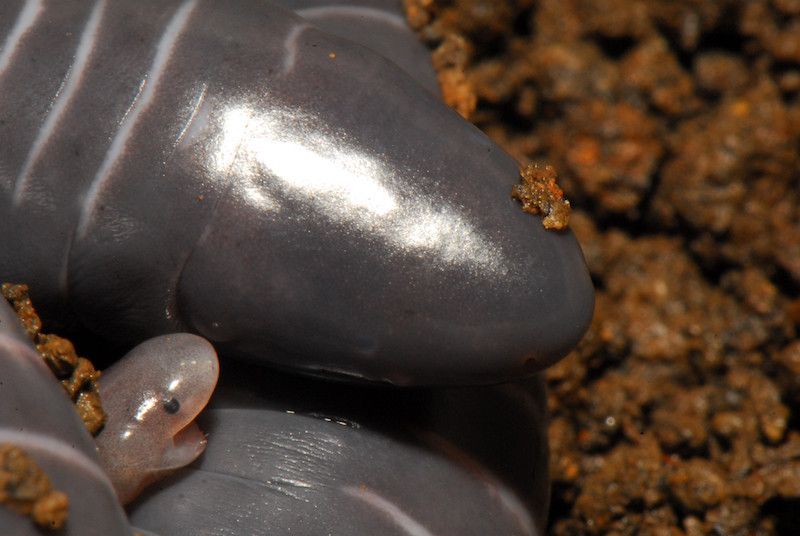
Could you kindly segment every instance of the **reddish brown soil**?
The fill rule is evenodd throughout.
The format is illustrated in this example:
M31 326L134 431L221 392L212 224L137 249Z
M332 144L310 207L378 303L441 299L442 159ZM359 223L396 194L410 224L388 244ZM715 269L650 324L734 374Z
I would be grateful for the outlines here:
M6 443L0 443L0 505L7 507L23 515L30 516L34 523L43 529L57 531L65 526L68 515L68 498L64 493L53 489L51 481L33 459L17 446Z
M800 302L800 0L495 0L410 0L410 18L433 47L448 100L523 163L542 162L554 165L573 210L570 225L582 244L598 292L595 320L580 347L548 372L554 490L550 532L555 535L606 534L700 535L800 534Z

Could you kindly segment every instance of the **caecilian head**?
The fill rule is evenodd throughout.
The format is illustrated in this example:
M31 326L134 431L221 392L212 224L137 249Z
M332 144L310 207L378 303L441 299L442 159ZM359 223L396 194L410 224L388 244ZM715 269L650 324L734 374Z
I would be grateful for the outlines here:
M519 163L384 56L317 30L296 16L259 16L256 26L243 14L232 15L223 3L207 2L202 9L216 17L203 37L219 36L220 80L210 80L201 109L174 155L177 176L194 175L191 199L202 192L202 204L192 203L175 220L190 217L200 225L191 235L191 249L176 280L174 317L190 330L205 336L226 353L294 370L403 385L490 384L527 376L564 356L582 336L592 317L594 290L578 243L569 231L545 232L538 218L524 213L510 194L520 178ZM187 242L182 238L169 246L185 252ZM203 49L203 62L211 51Z
M194 335L180 333L153 338L137 346L122 359L103 373L100 382L101 399L108 417L106 425L96 439L101 460L123 504L131 501L145 486L172 471L190 463L203 452L206 442L205 436L193 421L207 403L216 385L219 367L215 349L204 339Z
M262 111L234 110L221 123L219 136L237 148L231 173L248 173L258 178L235 175L226 198L215 206L214 215L181 273L177 303L187 327L215 342L224 351L296 370L404 385L491 384L525 377L563 357L580 340L593 315L594 291L579 245L570 231L545 231L539 218L523 212L511 193L521 174L517 163L452 111L434 106L420 95L420 102L396 104L408 113L382 116L379 110L362 119L366 125L380 117L391 139L379 148L369 146L369 129L350 124L354 131L332 126L346 120L330 111L326 118L264 106Z

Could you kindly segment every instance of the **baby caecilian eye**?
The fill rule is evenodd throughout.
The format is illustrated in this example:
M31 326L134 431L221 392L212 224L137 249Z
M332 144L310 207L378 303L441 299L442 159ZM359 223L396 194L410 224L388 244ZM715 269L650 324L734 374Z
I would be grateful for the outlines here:
M166 412L173 415L177 413L180 409L180 403L177 399L173 397L163 402L163 407Z

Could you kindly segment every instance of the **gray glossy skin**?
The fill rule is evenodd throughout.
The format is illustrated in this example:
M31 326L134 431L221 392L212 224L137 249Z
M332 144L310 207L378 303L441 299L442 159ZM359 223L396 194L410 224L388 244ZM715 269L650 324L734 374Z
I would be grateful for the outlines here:
M48 475L55 489L65 492L70 500L66 529L57 533L61 536L128 536L132 534L110 482L99 466L95 447L67 396L27 339L13 312L4 299L0 298L0 443L13 443L26 451ZM42 534L29 519L13 512L0 503L0 534L18 536Z
M466 535L544 535L544 519L548 504L547 454L545 429L543 385L539 377L527 382L494 387L435 390L389 391L347 387L260 370L228 368L222 369L220 389L199 421L210 437L206 452L195 464L147 491L130 509L132 524L158 534L203 536L237 534L260 535L303 534L308 536L377 534L391 536Z
M91 328L136 340L160 333L189 330L209 338L227 352L289 368L404 385L488 383L525 376L562 356L579 340L591 317L593 292L578 244L570 233L545 232L537 219L523 213L508 194L519 177L516 162L392 63L364 48L314 29L309 22L263 0L241 0L232 12L225 3L208 0L105 0L77 2L43 1L37 18L38 0L7 0L0 9L0 204L0 231L7 254L0 259L0 278L30 283L34 299L53 315L70 308Z
M434 95L440 95L436 74L431 63L431 52L408 27L401 0L348 0L344 2L333 0L276 0L276 3L291 10L320 29L332 35L358 43L388 58Z
M267 527L276 533L304 530L312 534L327 534L331 526L341 528L341 534L404 533L402 518L388 519L387 503L375 498L388 498L423 526L448 534L456 527L464 534L506 533L523 535L543 526L548 494L542 391L537 379L527 386L511 385L473 390L420 391L366 396L364 391L342 391L340 387L320 388L320 384L279 377L278 383L257 377L250 390L274 393L271 401L249 399L241 393L243 378L234 376L216 409L205 420L212 431L211 444L215 446L214 463L229 467L241 452L243 434L256 434L251 444L266 448L261 463L281 463L279 476L312 485L305 491L316 499L317 508L297 497L281 497L282 492L292 487L292 481L269 480L261 487L252 483L233 490L224 486L230 477L219 476L211 486L201 471L177 479L177 486L152 494L135 509L137 520L147 523L166 523L169 528L164 534L229 534L233 526L255 534ZM290 405L306 413L349 415L363 421L363 428L355 429L304 415L289 415L283 412ZM371 493L343 494L336 484L371 482ZM352 449L345 455L325 451L326 439L339 440ZM256 489L271 499L265 508L254 508L246 502L253 497ZM368 40L391 32L366 32L348 37L362 39L369 47L380 48ZM429 70L403 66L424 85ZM392 37L383 53L400 63ZM323 18L317 10L313 23L324 26L332 15L329 10ZM246 520L227 518L232 508L249 514ZM320 2L294 2L296 9L319 8ZM308 429L316 430L312 439L289 433ZM176 511L165 501L177 495L181 508ZM317 466L308 448L323 453ZM515 493L528 513L513 507ZM343 25L335 20L328 32L355 22L349 20ZM384 2L356 2L372 8ZM322 465L330 469L325 475L314 471ZM180 492L198 501L188 505ZM31 210L26 227L39 215ZM40 259L50 254L46 248L36 253ZM248 475L261 465L240 469ZM505 484L485 475L493 471ZM353 18L353 10L348 8L344 20ZM53 267L42 263L36 270L47 270ZM10 172L0 165L0 178ZM10 24L10 18L0 18L0 24ZM276 515L275 505L287 508ZM499 490L506 501L497 501ZM428 471L420 475L420 466ZM261 524L247 525L261 519Z

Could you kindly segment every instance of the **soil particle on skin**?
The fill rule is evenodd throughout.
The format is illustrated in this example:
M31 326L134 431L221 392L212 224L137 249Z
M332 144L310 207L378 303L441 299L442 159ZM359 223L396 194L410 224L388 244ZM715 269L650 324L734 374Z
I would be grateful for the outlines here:
M79 415L90 434L95 435L101 431L107 417L103 410L99 393L98 382L101 373L96 370L90 361L77 355L73 345L70 341L56 335L41 333L42 323L31 302L27 285L4 283L0 287L0 293L13 307L35 347L73 402Z
M512 190L512 196L520 202L524 211L531 214L545 214L541 224L548 230L561 230L566 228L568 224L570 211L570 202L565 200L563 192L556 183L556 173L553 167L548 165L542 166L535 164L530 164L521 170L521 184L515 185Z
M34 523L39 527L50 530L57 530L63 528L67 520L68 508L68 498L64 493L54 490L48 477L24 451L15 445L0 443L0 504L24 515L30 516Z
M434 48L449 40L460 46L439 49L439 64L458 66L478 105L469 117L524 165L534 162L551 163L573 208L569 224L580 241L597 290L596 314L587 335L575 351L548 371L551 460L554 487L549 534L757 535L800 534L800 341L796 340L800 317L800 2L796 0L711 1L679 0L508 0L405 0L420 36Z

